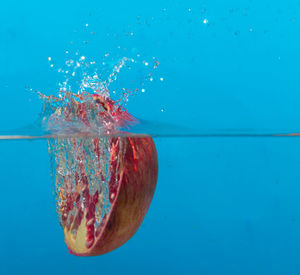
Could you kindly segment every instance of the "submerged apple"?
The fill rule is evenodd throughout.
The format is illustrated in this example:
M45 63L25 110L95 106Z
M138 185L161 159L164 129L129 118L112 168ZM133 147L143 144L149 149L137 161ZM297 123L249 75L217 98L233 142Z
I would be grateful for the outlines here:
M96 135L90 135L80 127L83 134L77 137L60 137L49 140L49 151L54 163L54 176L57 200L57 210L60 222L64 230L65 240L71 254L79 256L93 256L107 253L121 246L133 236L143 221L151 202L155 190L158 172L158 162L155 144L150 136L127 135L94 137ZM68 120L75 118L87 127L91 127L92 121L101 121L101 125L108 125L111 131L111 125L119 125L132 118L126 111L114 107L114 102L94 95L92 103L71 101L65 109L56 109L50 121L53 123L63 119Z

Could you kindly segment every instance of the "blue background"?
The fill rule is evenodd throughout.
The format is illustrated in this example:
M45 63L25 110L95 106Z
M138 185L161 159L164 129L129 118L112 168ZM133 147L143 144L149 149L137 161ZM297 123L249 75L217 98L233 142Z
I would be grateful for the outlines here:
M49 67L48 56L63 63L65 50L69 49L71 40L77 45L88 38L90 47L83 49L86 55L97 58L121 45L131 53L138 49L147 57L155 56L162 63L157 74L165 79L148 87L146 93L132 98L128 104L129 113L145 119L200 129L253 129L257 131L268 129L298 131L300 114L299 101L299 60L300 1L149 1L28 1L1 2L0 17L0 130L18 128L35 120L40 111L40 101L25 90L26 85L41 91L55 91L58 78ZM162 138L156 140L160 164L158 185L151 207L140 229L134 237L122 247L102 257L82 258L69 255L63 239L63 233L56 218L46 141L0 141L1 218L0 227L0 274L248 274L300 274L300 234L300 148L298 138L209 138L189 139ZM87 22L90 32L96 32L92 39L82 30ZM133 37L127 35L132 30Z

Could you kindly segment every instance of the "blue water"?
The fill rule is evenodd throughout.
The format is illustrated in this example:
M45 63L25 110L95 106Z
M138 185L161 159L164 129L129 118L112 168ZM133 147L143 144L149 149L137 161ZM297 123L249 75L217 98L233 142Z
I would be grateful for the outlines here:
M36 96L28 92L28 85L36 90L55 93L58 79L57 71L49 67L48 57L52 57L56 70L65 58L65 51L78 46L87 55L97 59L107 53L116 54L115 49L120 45L131 55L140 52L147 60L155 56L161 63L156 76L164 79L147 86L146 92L130 99L127 106L130 113L142 119L202 129L299 129L300 110L299 106L300 24L300 1L167 1L84 1L86 2L60 1L43 2L30 0L25 2L13 3L7 1L0 6L0 130L19 128L34 121L40 112L41 103ZM104 256L81 258L69 254L65 244L62 230L57 222L46 141L0 141L1 220L0 225L0 274L299 274L300 236L300 140L296 138L163 138L155 140L159 158L159 177L155 196L143 224L135 236L122 247Z

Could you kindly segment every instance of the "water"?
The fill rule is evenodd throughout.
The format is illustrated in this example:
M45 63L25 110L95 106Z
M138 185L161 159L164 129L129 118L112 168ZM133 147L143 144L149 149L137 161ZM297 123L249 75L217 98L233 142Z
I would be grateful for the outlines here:
M58 224L55 210L46 141L2 141L0 146L2 154L1 161L2 172L1 177L3 197L1 209L8 209L1 214L9 225L1 228L4 236L2 258L8 260L17 249L19 257L25 260L17 266L2 265L3 272L20 273L30 271L37 273L43 271L65 273L82 273L87 269L97 273L99 266L109 274L115 274L111 269L116 260L123 265L125 270L137 273L146 266L149 274L153 272L193 272L197 262L197 270L204 270L214 272L240 272L247 269L249 274L259 269L261 273L285 269L293 273L299 252L299 212L298 175L299 160L298 139L287 139L216 138L208 139L161 139L156 141L159 157L160 169L158 186L149 212L141 228L133 238L121 248L104 256L86 259L78 258L68 254L63 237L63 233ZM183 248L188 250L189 261L182 252ZM164 248L164 257L157 251ZM154 261L156 265L148 265L149 260ZM16 240L20 233L24 234Z
M37 5L33 0L22 4L3 3L0 14L2 44L0 42L0 132L1 232L0 274L142 274L299 274L300 221L299 156L299 89L298 85L299 57L299 1L262 1L154 1L148 4L140 1L89 2L86 6L54 1L52 6ZM80 91L82 82L76 82L78 76L91 86L95 85L104 93L103 87L87 78L97 66L101 84L109 84L110 95L120 102L140 122L127 128L117 127L124 137L152 135L157 148L159 163L159 177L153 201L142 225L133 238L120 248L103 256L87 258L73 256L68 253L57 217L48 145L69 138L83 139L80 132L61 131L54 133L45 127L38 92L48 95L57 95L59 88L68 90L68 84L76 86L73 91ZM75 79L65 83L66 76L72 79L73 69L66 73L70 59L93 62L87 71L75 71ZM85 138L109 138L120 136L120 132L108 134L91 132ZM112 70L125 57L128 62L121 69L115 82Z

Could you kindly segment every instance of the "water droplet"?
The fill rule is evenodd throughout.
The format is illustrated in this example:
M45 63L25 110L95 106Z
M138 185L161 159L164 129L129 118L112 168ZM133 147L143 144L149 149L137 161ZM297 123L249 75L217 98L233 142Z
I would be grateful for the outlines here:
M145 89L141 89L141 90L144 94L145 90Z
M165 109L163 108L161 108L161 112L165 112Z
M165 79L162 77L161 76L160 81L163 81Z

